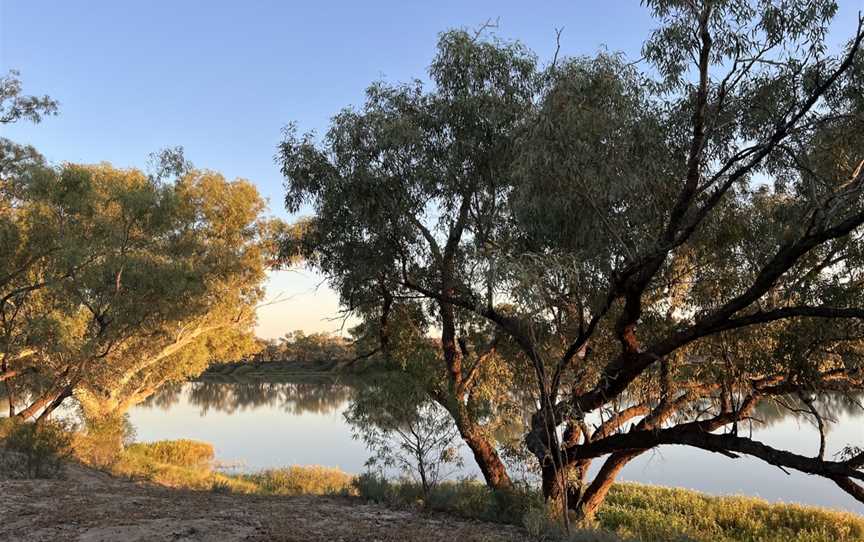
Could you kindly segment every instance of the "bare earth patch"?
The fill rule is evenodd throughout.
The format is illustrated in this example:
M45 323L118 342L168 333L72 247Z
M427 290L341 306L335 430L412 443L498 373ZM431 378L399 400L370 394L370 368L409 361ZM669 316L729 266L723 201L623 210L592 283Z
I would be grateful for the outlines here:
M65 540L87 542L128 541L334 541L453 541L518 541L526 539L519 530L508 526L469 521L449 517L391 510L380 506L365 504L356 499L329 497L275 497L252 495L233 495L175 490L116 479L99 472L71 464L63 480L16 480L0 481L0 540L30 542Z

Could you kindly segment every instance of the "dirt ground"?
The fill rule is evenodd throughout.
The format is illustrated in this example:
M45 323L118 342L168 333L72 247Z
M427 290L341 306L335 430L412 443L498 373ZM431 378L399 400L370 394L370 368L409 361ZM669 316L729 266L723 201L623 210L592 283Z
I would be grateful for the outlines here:
M222 494L174 490L116 479L100 472L73 465L67 468L64 480L16 480L0 481L0 540L5 541L157 542L226 541L428 541L462 542L475 541L520 541L525 539L518 529L506 526L461 520L451 517L393 510L347 498L315 497L276 497Z

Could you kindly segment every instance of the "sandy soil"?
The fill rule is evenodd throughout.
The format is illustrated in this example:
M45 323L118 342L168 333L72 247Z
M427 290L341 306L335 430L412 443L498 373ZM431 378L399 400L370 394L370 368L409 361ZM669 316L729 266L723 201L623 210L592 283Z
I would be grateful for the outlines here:
M364 504L355 499L322 497L270 497L182 491L119 480L97 471L73 465L67 468L65 480L18 480L0 481L0 541L67 541L96 542L119 541L137 542L150 541L360 541L442 541L451 542L524 540L524 536L513 527L460 520L451 517L390 510L381 506Z

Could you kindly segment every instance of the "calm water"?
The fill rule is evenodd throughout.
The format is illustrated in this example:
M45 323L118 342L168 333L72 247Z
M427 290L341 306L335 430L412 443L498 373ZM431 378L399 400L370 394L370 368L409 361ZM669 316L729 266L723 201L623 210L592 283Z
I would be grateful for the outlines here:
M215 446L218 460L242 471L296 464L314 464L338 467L348 472L361 472L368 455L362 443L352 439L351 430L342 415L351 398L351 388L328 380L298 383L276 383L256 382L234 383L193 382L166 389L129 413L139 441L185 438L207 441ZM628 465L622 472L621 479L661 485L686 487L714 494L741 494L758 496L773 501L797 502L843 509L864 514L864 506L847 496L830 481L794 472L788 475L776 467L745 457L735 460L720 455L684 447L666 446L645 454ZM753 428L753 435L769 444L812 456L818 451L817 432L807 420L786 415L771 407L765 407L756 414L765 423ZM838 399L830 407L835 421L828 435L829 455L848 444L864 445L864 416L857 408ZM462 474L480 476L476 466L463 450L466 460Z

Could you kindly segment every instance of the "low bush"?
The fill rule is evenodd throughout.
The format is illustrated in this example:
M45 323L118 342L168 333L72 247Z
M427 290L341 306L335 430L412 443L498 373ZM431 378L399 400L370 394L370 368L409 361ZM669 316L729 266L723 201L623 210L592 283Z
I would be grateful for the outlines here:
M542 496L535 489L517 483L511 491L492 491L485 484L473 479L442 482L433 487L425 500L419 483L406 479L391 482L378 473L367 472L355 477L354 486L358 495L367 500L396 507L417 506L433 511L444 512L462 517L502 523L520 524L523 517L530 509L544 506Z
M4 447L13 455L17 454L21 459L20 463L21 475L28 478L47 478L60 476L63 470L63 462L72 454L72 441L73 435L72 428L68 423L58 420L45 420L39 423L32 423L14 420L4 426ZM10 462L4 462L5 468L10 468Z

